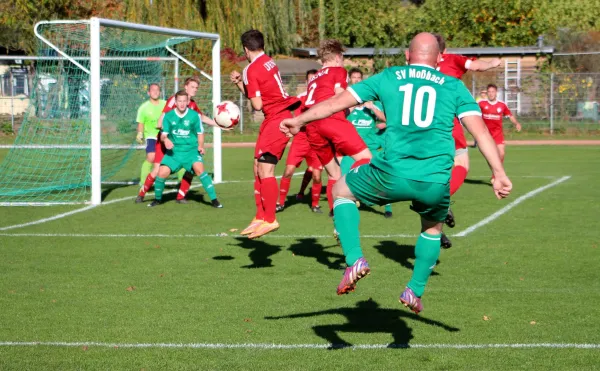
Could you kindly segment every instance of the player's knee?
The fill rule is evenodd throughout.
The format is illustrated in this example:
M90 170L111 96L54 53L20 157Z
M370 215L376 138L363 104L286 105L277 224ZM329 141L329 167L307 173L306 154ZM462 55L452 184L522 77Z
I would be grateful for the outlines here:
M153 163L155 158L155 153L153 152L149 152L151 153L147 153L146 159L148 162Z
M321 170L316 170L315 168L312 173L312 179L314 183L321 183Z
M282 177L285 178L291 178L294 174L294 172L296 168L295 166L286 166Z

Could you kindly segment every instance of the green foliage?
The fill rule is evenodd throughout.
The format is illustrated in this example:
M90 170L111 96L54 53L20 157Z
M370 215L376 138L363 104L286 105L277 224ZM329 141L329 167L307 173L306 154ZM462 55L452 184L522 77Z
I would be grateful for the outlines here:
M10 122L4 122L0 124L0 132L4 134L10 135L14 134L14 132L12 126Z
M401 66L406 64L406 55L402 52L398 54L391 55L389 54L385 54L381 51L378 51L375 55L373 61L373 73L378 73L386 68L394 66Z

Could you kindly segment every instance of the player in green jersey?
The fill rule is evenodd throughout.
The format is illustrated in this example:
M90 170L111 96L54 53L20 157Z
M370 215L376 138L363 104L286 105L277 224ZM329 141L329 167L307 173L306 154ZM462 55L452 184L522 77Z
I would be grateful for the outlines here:
M156 139L159 129L157 128L158 120L161 115L166 102L160 98L161 90L160 86L156 83L151 83L148 87L148 92L149 99L138 108L136 122L138 123L137 130L137 135L136 139L139 144L144 144L145 138L146 150L146 160L142 163L140 178L140 186L142 186L149 173L153 170L153 166L158 167L158 164L154 165L154 161L156 144Z
M176 109L166 113L163 118L160 140L165 145L166 153L161 163L155 183L155 200L147 206L152 207L161 204L166 179L171 173L176 172L183 168L188 172L193 173L198 176L205 190L209 196L213 207L223 208L218 200L211 177L205 172L203 163L204 147L204 133L200 116L196 111L188 108L190 96L182 89L175 94Z
M386 125L386 119L383 111L383 107L379 101L365 102L364 104L349 108L350 113L347 115L347 119L351 122L372 153L376 154L379 150L383 148L384 140L383 142ZM352 68L349 72L350 84L353 85L363 80L363 74L361 70L357 68ZM340 160L340 165L342 174L346 175L355 162L351 157L345 156ZM384 205L384 217L389 218L393 217L391 203Z
M478 105L460 80L434 70L441 56L436 38L431 33L420 33L412 40L406 54L409 65L392 67L351 87L346 91L317 105L295 118L284 120L280 126L282 131L294 134L306 123L317 120L366 101L380 100L385 108L387 120L387 129L383 153L373 157L371 163L353 169L336 183L333 191L335 200L335 224L348 266L337 290L339 295L353 291L358 281L370 272L370 268L361 251L359 232L359 214L354 200L369 204L381 204L412 200L412 209L421 215L421 232L415 247L415 263L412 277L399 300L417 314L423 309L421 299L428 279L440 254L440 239L449 204L449 179L454 159L453 118L457 116L477 140L481 151L495 175L493 190L498 199L506 197L511 193L512 185L505 172L493 140L483 122Z

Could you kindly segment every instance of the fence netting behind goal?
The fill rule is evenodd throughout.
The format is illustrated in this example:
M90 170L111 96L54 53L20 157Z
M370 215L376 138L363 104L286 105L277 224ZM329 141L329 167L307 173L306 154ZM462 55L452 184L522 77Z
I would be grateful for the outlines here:
M90 201L91 172L90 75L90 40L89 23L49 23L38 26L38 33L72 59L64 58L45 42L39 40L38 56L47 58L36 61L30 104L14 144L0 166L0 204L73 203ZM184 63L176 61L168 49L178 50L190 56L204 48L209 56L211 41L116 28L100 27L101 89L100 94L101 116L101 171L103 190L139 182L140 167L146 156L144 147L135 142L137 108L148 98L147 91L149 83L161 84L163 98L166 99L174 93L178 84L181 90L187 73L198 76L201 82L196 99L200 107L211 113L211 81L196 69L183 69ZM212 168L212 159L210 150L205 163L209 172ZM212 130L207 130L206 143L212 143ZM200 67L209 73L213 70L209 64ZM197 63L204 63L202 53L197 53L200 59ZM180 82L176 79L179 68Z

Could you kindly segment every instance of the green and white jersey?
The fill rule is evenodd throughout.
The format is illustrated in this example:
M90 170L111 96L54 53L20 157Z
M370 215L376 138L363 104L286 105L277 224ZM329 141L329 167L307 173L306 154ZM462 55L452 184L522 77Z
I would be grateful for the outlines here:
M136 122L143 124L144 128L144 138L156 138L159 131L157 128L158 119L159 119L162 113L166 103L166 101L162 100L158 100L158 104L154 104L149 100L145 102L138 108Z
M363 106L355 107L349 114L347 118L354 126L360 136L364 140L371 135L375 134L378 130L376 127L377 121L377 117L373 111ZM376 108L383 111L381 103L377 102L373 102Z
M174 143L173 153L189 152L198 149L198 134L204 134L203 128L199 114L194 110L187 108L185 112L181 116L177 111L177 109L172 110L165 114L163 121L163 132L168 134L168 138Z
M384 108L387 126L383 154L373 157L372 164L387 174L413 180L445 184L449 181L455 150L452 134L454 116L461 118L473 115L482 116L478 105L462 82L455 78L445 75L426 65L408 65L388 68L380 73L352 86L348 90L359 102L380 100Z

